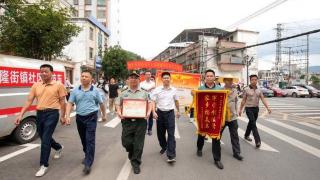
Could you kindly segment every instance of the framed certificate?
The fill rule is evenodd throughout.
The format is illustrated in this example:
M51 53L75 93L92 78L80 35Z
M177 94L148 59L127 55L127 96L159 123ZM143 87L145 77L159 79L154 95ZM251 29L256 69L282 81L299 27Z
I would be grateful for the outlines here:
M125 118L145 118L147 114L147 100L135 99L123 99L122 108L122 116Z

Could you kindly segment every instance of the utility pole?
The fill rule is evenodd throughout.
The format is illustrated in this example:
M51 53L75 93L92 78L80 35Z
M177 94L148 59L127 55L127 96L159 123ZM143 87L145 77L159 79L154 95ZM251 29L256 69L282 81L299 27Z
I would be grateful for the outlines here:
M249 67L253 61L254 59L252 56L249 60L249 56L247 54L244 58L244 64L246 65L247 77L247 85L249 85Z
M279 82L280 80L280 74L282 70L282 64L281 53L282 55L281 50L281 41L279 41L278 43L277 41L276 48L276 59L275 63L276 75L276 81ZM276 27L277 35L277 39L281 39L282 33L282 32L284 29L282 28L282 24L277 24L277 29Z
M288 80L288 84L290 84L291 76L291 48L293 47L288 47L289 51L288 53L289 59L289 71Z
M306 85L308 85L309 75L309 35L307 35L307 45L306 54L307 58L305 59L307 59L306 70Z

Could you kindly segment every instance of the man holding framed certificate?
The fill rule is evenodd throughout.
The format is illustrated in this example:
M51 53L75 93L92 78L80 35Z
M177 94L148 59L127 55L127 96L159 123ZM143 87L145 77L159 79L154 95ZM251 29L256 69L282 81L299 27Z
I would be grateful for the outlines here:
M151 101L149 101L149 97L147 92L139 88L139 75L134 72L129 75L129 88L123 91L120 95L115 101L118 116L121 120L123 130L122 131L122 144L128 153L128 157L131 162L132 167L135 174L140 174L140 169L141 159L144 145L145 135L147 128L147 123L146 119L148 119L150 115L151 111Z

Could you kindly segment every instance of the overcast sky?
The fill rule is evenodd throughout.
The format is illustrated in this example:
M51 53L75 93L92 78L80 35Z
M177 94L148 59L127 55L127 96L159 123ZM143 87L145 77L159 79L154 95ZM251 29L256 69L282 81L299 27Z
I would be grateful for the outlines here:
M139 54L146 58L152 58L165 49L173 38L184 29L193 28L204 28L215 27L224 29L235 22L241 19L275 1L276 0L225 0L221 1L215 0L120 0L121 36L121 44L123 48ZM285 26L297 27L297 32L316 28L320 28L320 12L319 14L320 1L316 0L288 0L288 1L240 26L239 29L246 29L260 32L259 41L271 40L275 38L275 33L274 29L277 23L289 23ZM259 65L260 69L268 69L274 59L275 44L258 48ZM320 50L319 46L320 40L320 33L311 36L313 39L310 44L311 52L311 65L320 65Z

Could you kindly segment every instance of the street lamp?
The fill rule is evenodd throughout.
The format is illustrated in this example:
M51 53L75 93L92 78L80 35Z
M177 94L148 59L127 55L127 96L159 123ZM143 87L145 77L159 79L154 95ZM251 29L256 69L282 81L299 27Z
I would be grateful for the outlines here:
M254 59L252 56L249 60L249 56L247 54L244 58L244 64L246 65L247 71L247 85L249 85L249 67L252 63Z

